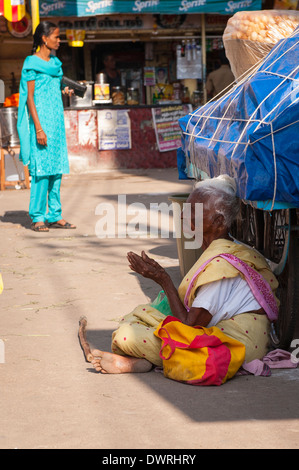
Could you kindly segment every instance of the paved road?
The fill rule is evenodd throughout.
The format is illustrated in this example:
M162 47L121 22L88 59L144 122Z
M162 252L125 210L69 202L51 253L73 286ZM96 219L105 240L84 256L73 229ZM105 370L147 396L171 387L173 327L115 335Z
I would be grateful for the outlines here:
M8 190L0 193L0 267L4 279L5 289L0 299L1 316L0 336L5 348L5 362L0 364L1 397L0 402L1 425L0 434L0 449L180 449L299 448L299 370L277 370L269 377L238 376L221 387L192 387L165 379L162 374L154 371L145 374L109 375L97 374L84 360L77 336L79 317L85 315L88 319L88 339L94 347L110 349L111 332L115 326L113 319L129 311L137 304L153 299L159 290L151 281L141 279L129 270L126 259L126 251L145 249L167 268L178 285L180 278L175 239L131 238L98 238L95 233L97 224L103 221L99 211L103 209L102 203L112 203L116 209L118 193L127 195L127 205L135 202L144 203L148 209L150 203L166 201L169 194L188 191L192 184L178 181L176 170L141 170L129 172L114 171L85 175L75 175L63 179L62 194L64 217L79 227L76 231L52 230L48 233L38 234L30 230L28 215L29 190Z

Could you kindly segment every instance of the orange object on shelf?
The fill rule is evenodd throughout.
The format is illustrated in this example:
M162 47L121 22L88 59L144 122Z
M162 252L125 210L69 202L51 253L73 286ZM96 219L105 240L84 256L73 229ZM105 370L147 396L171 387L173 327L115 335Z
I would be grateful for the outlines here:
M3 106L4 107L18 107L19 103L19 93L15 93L5 99Z

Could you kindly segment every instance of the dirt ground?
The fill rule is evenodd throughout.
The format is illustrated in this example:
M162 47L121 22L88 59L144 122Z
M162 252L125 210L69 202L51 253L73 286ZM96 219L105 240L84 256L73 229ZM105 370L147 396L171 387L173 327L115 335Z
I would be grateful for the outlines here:
M5 288L0 298L1 317L0 324L0 338L6 355L0 364L1 411L0 448L5 449L278 449L299 448L299 369L275 370L270 377L239 376L220 387L194 387L174 382L155 371L143 374L107 375L96 373L84 359L77 337L79 319L83 314L88 320L88 339L92 346L109 350L111 334L116 325L114 318L129 312L138 304L154 299L160 289L152 281L141 278L128 269L126 254L129 250L139 252L143 249L165 266L177 285L180 281L180 272L175 238L97 238L96 228L100 218L98 205L104 203L117 204L118 194L126 195L128 205L134 202L146 204L167 201L170 194L189 191L192 183L178 180L176 169L164 170L112 171L64 177L62 188L63 215L69 221L77 225L77 230L52 230L48 233L37 234L31 230L28 214L29 190L8 190L0 192L0 264Z

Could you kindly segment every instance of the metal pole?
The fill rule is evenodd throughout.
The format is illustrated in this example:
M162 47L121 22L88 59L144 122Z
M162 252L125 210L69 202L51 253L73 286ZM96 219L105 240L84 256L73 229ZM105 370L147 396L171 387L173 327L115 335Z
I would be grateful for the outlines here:
M205 14L201 14L201 42L202 62L202 67L203 87L203 99L204 105L207 101L206 80L206 35Z
M31 0L31 6L32 24L32 34L34 34L36 28L40 22L39 11L39 0Z

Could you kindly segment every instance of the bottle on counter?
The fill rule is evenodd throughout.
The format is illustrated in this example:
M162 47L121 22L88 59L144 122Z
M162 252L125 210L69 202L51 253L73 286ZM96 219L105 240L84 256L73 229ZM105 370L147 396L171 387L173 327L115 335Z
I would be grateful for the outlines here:
M192 104L194 108L198 108L201 104L201 92L198 90L194 90L194 91L192 95Z
M188 62L192 61L191 60L191 44L189 39L187 40L186 49L186 57Z
M173 99L176 100L181 100L181 84L179 82L175 82L174 84L173 82Z
M190 103L190 93L188 87L184 87L183 90L182 103Z
M201 60L201 48L200 44L196 43L196 58L197 60Z
M181 57L181 46L179 43L176 48L176 53L177 57Z
M196 42L194 38L192 41L192 60L195 61L196 61L197 57L196 48Z

